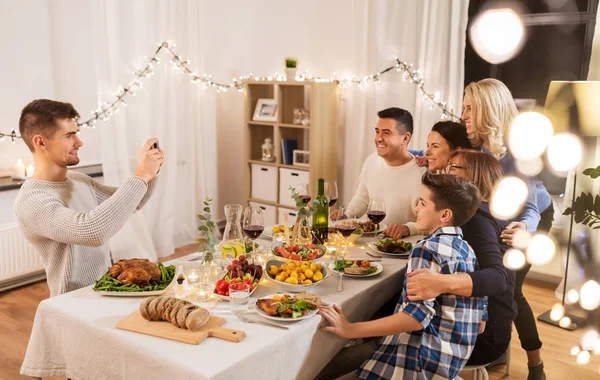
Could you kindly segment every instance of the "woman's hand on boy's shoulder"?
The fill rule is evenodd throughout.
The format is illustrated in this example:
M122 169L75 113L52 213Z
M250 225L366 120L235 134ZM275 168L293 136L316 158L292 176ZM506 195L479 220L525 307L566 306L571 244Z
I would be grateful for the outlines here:
M406 287L407 291L407 297L409 301L421 301L435 298L445 292L443 288L443 275L430 269L421 268L407 274L407 283Z

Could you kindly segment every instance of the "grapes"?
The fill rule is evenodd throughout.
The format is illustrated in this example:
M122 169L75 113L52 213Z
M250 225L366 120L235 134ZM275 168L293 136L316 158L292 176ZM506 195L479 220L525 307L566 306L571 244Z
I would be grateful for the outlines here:
M256 267L255 268L255 264L250 264L248 267L248 268L250 271L254 271Z
M227 268L228 271L230 271L234 268L233 267L232 265L228 265Z
M235 266L239 264L238 260L233 260L232 263L233 266Z
M242 256L238 256L240 257L238 258L240 262L242 262L246 260L246 257L244 255L240 255Z

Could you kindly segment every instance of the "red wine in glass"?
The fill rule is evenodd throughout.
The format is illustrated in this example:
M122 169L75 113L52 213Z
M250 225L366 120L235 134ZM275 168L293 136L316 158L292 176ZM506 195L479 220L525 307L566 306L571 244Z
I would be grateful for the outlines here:
M264 230L264 226L258 225L245 225L243 229L246 234L250 239L254 240L260 236Z
M332 198L334 199L330 199L329 203L329 207L331 207L335 205L337 201L337 198Z
M311 196L309 195L299 195L299 197L303 202L306 205L310 202L311 198Z
M343 224L337 226L338 231L342 234L342 236L346 238L350 236L356 230L356 226L351 224Z
M375 224L380 224L380 222L384 220L386 216L386 212L384 211L372 210L374 211L369 211L367 214L368 218Z

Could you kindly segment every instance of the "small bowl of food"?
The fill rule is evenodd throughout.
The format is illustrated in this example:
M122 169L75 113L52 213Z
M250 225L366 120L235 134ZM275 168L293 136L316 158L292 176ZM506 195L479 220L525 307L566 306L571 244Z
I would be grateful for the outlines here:
M301 292L308 291L316 287L325 279L331 275L325 265L312 262L307 262L293 261L285 262L277 260L270 260L267 264L265 270L268 279L278 285L286 291L293 292Z

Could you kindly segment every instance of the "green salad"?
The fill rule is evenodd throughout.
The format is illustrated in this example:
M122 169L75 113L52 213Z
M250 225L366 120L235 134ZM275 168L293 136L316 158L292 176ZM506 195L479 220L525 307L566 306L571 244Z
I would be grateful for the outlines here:
M370 274L375 273L378 269L370 264L369 260L359 260L351 261L341 259L343 260L334 260L334 269L339 272L344 272L345 268L357 267L362 268L368 272L365 273Z

